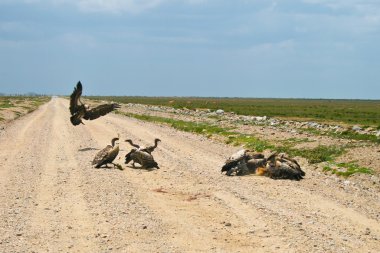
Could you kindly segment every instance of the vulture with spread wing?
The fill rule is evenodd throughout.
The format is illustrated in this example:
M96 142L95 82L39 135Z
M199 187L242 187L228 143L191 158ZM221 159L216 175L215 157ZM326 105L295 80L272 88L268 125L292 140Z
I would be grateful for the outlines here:
M74 89L74 90L70 97L70 112L72 116L70 118L71 123L75 126L80 124L84 124L81 119L89 120L93 120L100 117L105 115L110 112L120 107L120 105L116 103L108 104L103 104L91 109L86 105L81 102L80 98L82 94L82 85L80 81L79 81Z

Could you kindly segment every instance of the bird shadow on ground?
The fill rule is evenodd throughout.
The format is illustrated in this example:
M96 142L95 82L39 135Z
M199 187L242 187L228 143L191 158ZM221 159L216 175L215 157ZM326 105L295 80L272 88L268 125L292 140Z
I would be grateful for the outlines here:
M125 169L121 166L123 165L117 164L117 166L107 166L109 167L104 166L98 167L100 168L93 167L93 169L100 170L104 170L104 171L108 170L112 171L110 170L121 170L121 171Z
M94 150L100 150L100 148L87 147L85 148L78 149L78 151L82 152ZM120 149L120 151L126 151L128 150Z
M86 148L77 149L79 150L77 151L83 152L93 150L100 150L98 148L88 147Z
M130 168L136 170L138 170L142 172L150 172L156 170L155 168L149 168L149 169L141 167L142 166L136 167L138 166L134 167L132 165L128 165L125 167Z

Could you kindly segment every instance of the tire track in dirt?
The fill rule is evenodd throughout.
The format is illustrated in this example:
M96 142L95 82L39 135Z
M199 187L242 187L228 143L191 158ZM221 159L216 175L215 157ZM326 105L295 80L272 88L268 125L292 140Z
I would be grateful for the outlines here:
M6 133L2 132L0 136L0 157L1 161L9 162L11 163L17 160L23 152L29 145L32 145L33 139L29 137L33 136L36 131L36 125L41 118L45 115L48 106L49 105L45 104L36 111L23 117L9 125ZM8 171L14 167L12 166L5 166L6 162L3 167L0 171L0 181L3 186L8 178L7 175Z
M31 238L31 243L35 251L65 251L69 250L73 252L95 252L98 247L94 241L94 225L89 217L87 207L80 189L81 179L80 167L75 159L75 154L76 148L74 136L69 132L70 126L68 120L62 117L62 106L57 99L52 101L50 106L51 114L48 118L49 121L44 123L49 125L50 131L47 133L49 142L45 143L41 151L41 159L44 160L43 170L37 192L36 207L33 215L29 224L32 232L35 236ZM51 237L50 241L45 239Z
M13 123L7 130L6 140L2 139L1 146L8 159L1 170L5 178L1 185L4 190L1 199L3 213L0 252L8 252L33 251L37 252L46 251L83 251L83 249L96 249L89 242L83 243L84 230L93 233L89 220L85 214L86 208L80 193L77 189L76 162L71 160L73 156L72 148L64 138L70 136L65 130L67 125L66 120L62 118L62 112L55 99L34 112ZM68 168L73 171L68 172Z
M40 141L44 142L45 138L43 134L46 129L41 127L39 121L45 117L48 109L49 105L45 104L32 113L24 116L15 121L11 122L1 134L0 139L0 158L2 162L0 166L0 252L16 252L27 248L25 237L28 233L26 225L35 204L35 187L38 183L40 170L41 161L37 159L40 146Z

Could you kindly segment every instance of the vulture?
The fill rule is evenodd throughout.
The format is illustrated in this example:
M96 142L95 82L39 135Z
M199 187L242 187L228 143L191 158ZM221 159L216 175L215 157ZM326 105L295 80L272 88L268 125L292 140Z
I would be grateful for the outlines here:
M143 147L133 143L134 142L130 139L125 140L125 142L127 142L138 150L146 152L150 154L154 151L158 144L161 140L157 138L155 138L154 143L154 145L146 147Z
M103 104L91 109L90 109L88 105L83 104L80 99L82 92L82 85L80 81L79 81L74 89L74 90L70 97L70 107L69 107L71 115L70 120L73 125L76 126L80 124L84 124L81 119L89 120L93 120L105 115L110 112L116 109L120 108L120 105L116 103L108 104Z
M240 163L245 162L245 164L248 160L255 159L264 159L264 155L260 153L256 153L250 150L248 150L242 149L244 150L240 150L231 156L226 160L225 164L222 168L221 172L227 171L226 172L227 175L231 175L233 172L237 172L237 167Z
M151 154L145 151L134 148L125 156L125 164L127 164L131 161L133 161L132 165L135 167L135 162L139 163L143 169L148 169L155 168L160 169L157 163Z
M278 155L271 157L268 161L266 169L266 175L271 178L276 179L287 179L298 180L302 179L305 175L305 173L301 168L297 161L291 158L288 157L283 153L278 154Z
M225 165L222 167L221 172L226 172L226 175L231 176L234 172L236 176L237 175L253 174L261 176L266 176L273 179L281 179L300 180L305 176L305 172L301 168L297 161L293 159L288 157L283 153L278 154L277 152L273 152L267 157L260 153L256 153L252 151L248 150L241 150L236 153L226 160Z
M103 149L98 152L95 157L92 163L92 165L95 165L95 168L99 168L104 165L108 168L107 164L110 163L111 163L115 166L119 167L118 164L113 163L114 160L117 156L119 152L119 145L115 143L120 139L118 137L111 139L111 144L113 145L108 145Z

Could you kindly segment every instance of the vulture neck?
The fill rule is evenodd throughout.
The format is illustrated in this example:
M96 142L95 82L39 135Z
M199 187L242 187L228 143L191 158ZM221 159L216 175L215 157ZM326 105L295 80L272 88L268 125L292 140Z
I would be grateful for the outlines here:
M155 138L155 143L154 148L156 148L158 144L158 142L161 140L156 139Z
M112 146L115 147L115 144L118 139L112 139Z
M128 139L129 140L125 140L132 145L131 146L138 148L140 148L140 146L136 144L133 143L132 140Z

